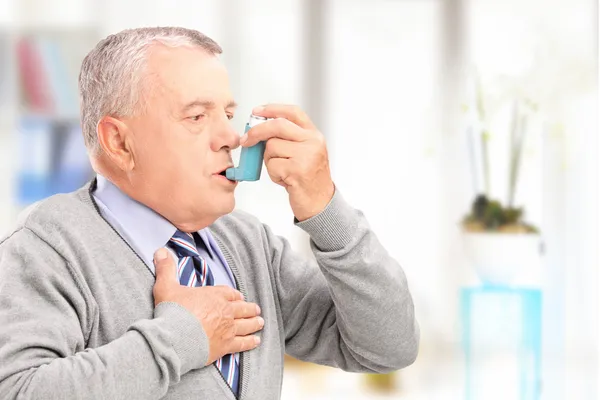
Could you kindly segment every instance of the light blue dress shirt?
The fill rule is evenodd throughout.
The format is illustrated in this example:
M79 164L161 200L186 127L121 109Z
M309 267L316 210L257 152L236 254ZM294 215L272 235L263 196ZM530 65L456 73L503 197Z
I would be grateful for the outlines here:
M102 215L107 221L126 241L135 251L145 263L150 270L155 273L153 259L155 251L165 246L176 231L176 227L163 217L148 207L132 199L106 178L98 174L96 188L93 195ZM235 279L224 257L209 230L205 228L197 232L203 243L196 243L199 254L206 260L213 274L215 285L225 285L235 288Z

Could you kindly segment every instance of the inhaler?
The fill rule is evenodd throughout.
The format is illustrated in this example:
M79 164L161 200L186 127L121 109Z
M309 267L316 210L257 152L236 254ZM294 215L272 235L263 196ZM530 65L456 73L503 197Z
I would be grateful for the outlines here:
M260 179L262 168L266 141L261 141L254 145L249 147L243 147L241 152L239 166L236 168L228 168L226 171L226 175L227 179L237 181L256 181ZM246 125L244 133L247 133L250 128L267 121L267 118L255 115L251 115L247 124Z

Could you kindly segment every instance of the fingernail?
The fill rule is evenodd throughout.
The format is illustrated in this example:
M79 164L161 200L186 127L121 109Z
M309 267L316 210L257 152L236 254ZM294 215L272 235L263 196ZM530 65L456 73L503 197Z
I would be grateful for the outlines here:
M264 319L260 317L259 316L258 323L259 321L259 326L262 327L264 326Z
M245 134L241 137L240 142L240 144L242 144L246 142L248 138L248 136L249 135Z
M260 113L264 110L264 106L258 106L253 109L252 113Z
M155 252L154 261L157 262L158 262L167 258L167 250L163 248L161 248Z
M256 346L257 345L259 345L261 341L260 337L256 336L254 338Z
M256 304L257 315L260 315L261 311L260 307L257 305Z

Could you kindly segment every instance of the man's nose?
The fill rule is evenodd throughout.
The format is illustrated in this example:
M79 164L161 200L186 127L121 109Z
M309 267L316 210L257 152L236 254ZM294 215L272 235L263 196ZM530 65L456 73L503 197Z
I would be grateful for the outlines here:
M218 125L216 130L215 135L213 142L213 151L218 151L222 148L226 147L230 149L234 149L240 146L240 135L236 132L228 118L223 119L225 120L220 121Z

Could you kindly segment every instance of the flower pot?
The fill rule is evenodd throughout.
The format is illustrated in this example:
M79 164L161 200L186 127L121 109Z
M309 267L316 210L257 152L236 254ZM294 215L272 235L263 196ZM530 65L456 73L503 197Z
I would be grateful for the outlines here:
M539 234L531 233L472 232L465 231L463 234L465 255L473 267L480 280L485 284L494 285L506 285L539 283L540 274L542 241Z

